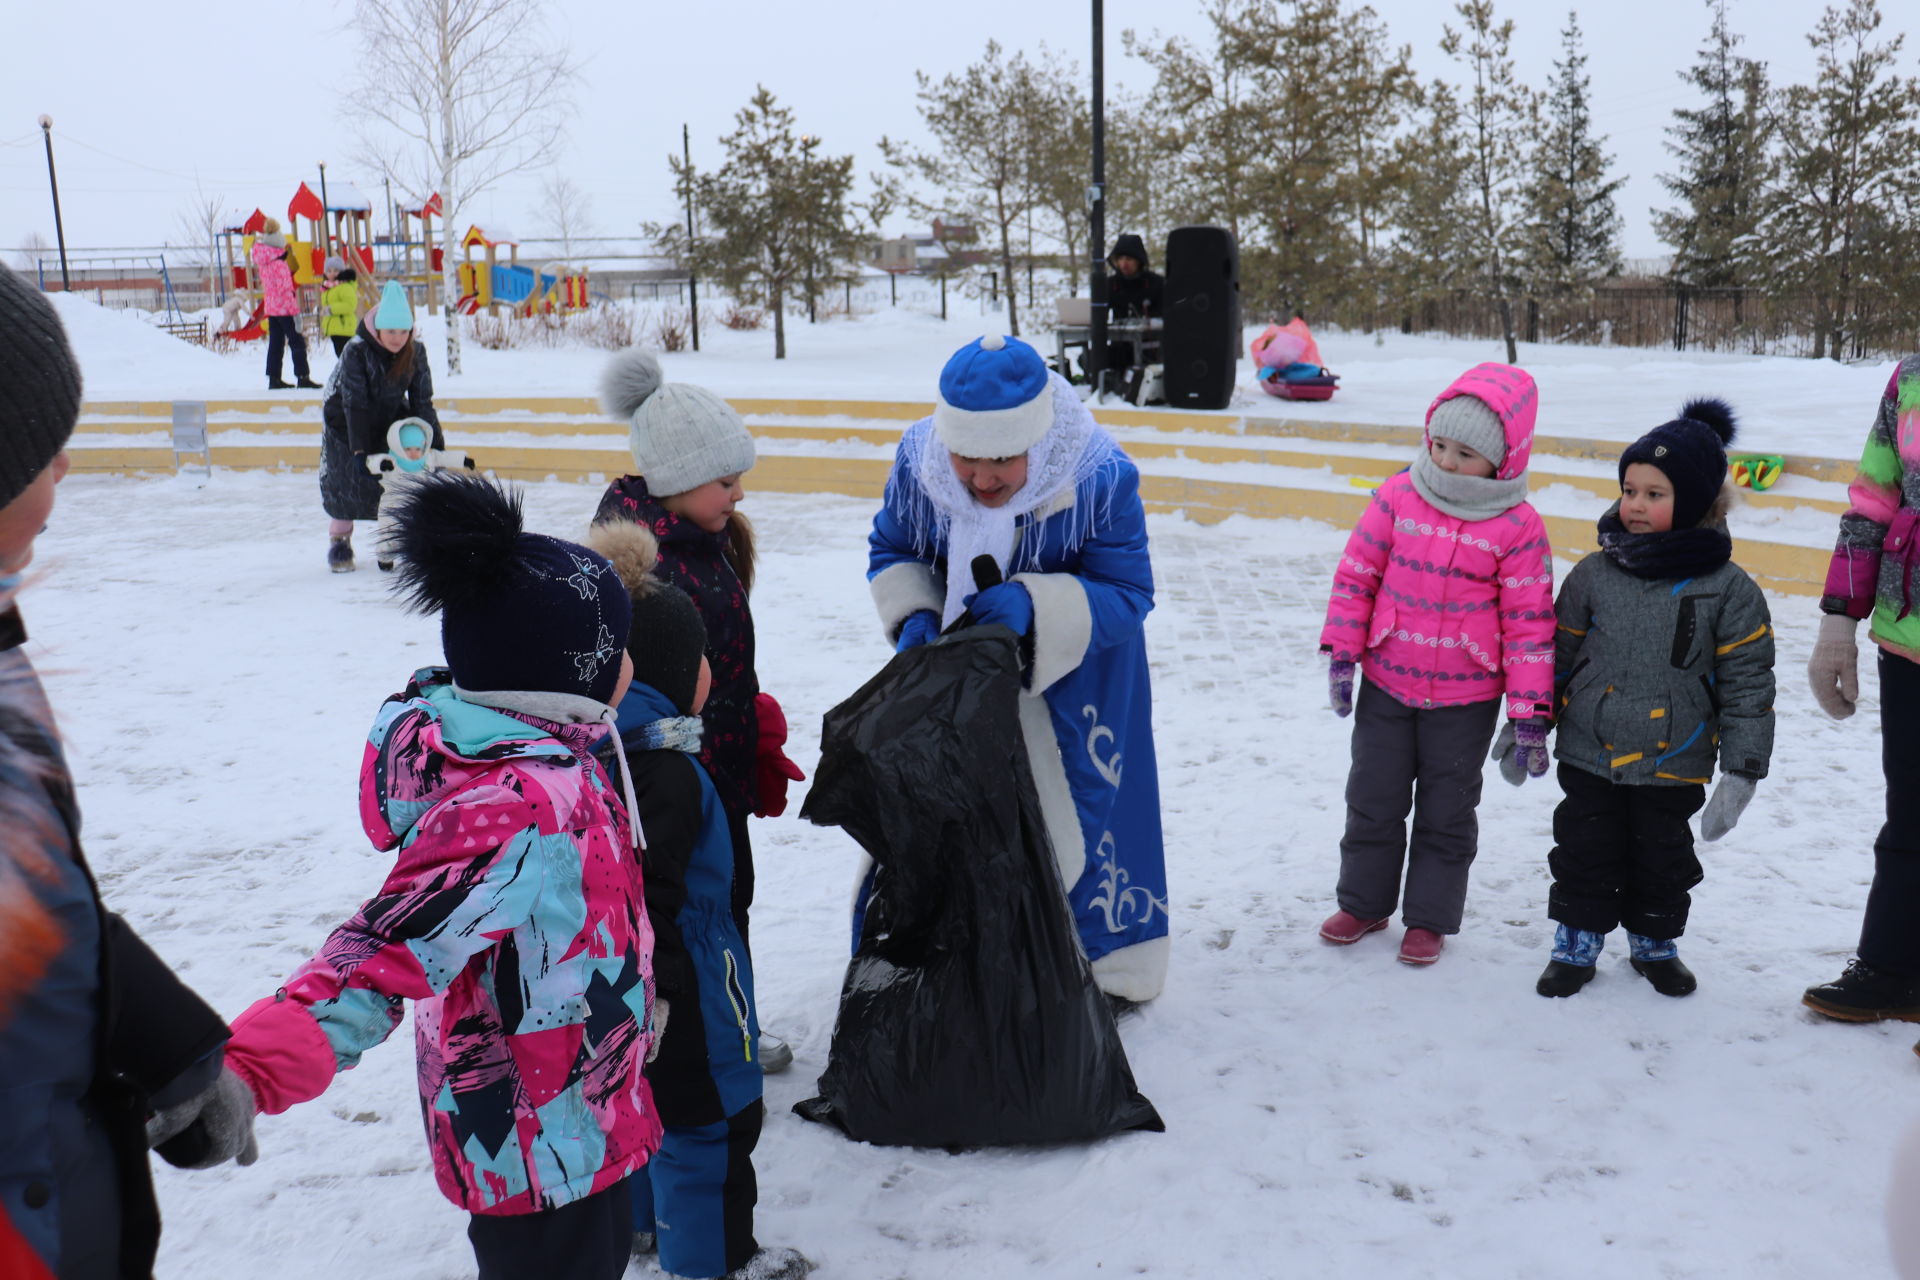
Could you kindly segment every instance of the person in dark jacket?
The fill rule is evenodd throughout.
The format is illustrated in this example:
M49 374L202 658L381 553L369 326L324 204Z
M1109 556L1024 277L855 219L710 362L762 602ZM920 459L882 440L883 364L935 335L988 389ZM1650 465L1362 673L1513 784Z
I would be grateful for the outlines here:
M147 1159L150 1135L173 1163L204 1168L234 1157L252 1163L251 1108L233 1089L242 1085L222 1063L227 1024L149 949L125 920L105 908L79 842L79 812L54 721L36 673L22 648L26 635L15 598L68 461L64 448L80 410L81 379L61 325L48 301L18 274L0 266L0 1115L0 1214L47 1272L64 1280L137 1280L151 1275L160 1228Z
M706 632L713 690L702 714L703 742L699 758L715 786L733 836L733 910L739 933L746 940L755 878L747 818L778 816L785 808L787 783L803 776L783 753L785 720L777 702L759 690L755 666L755 635L749 600L755 566L752 527L735 508L744 495L741 481L757 460L754 441L740 417L720 396L694 385L665 382L657 358L637 349L616 357L603 376L602 404L611 417L630 424L630 447L639 474L619 477L602 497L593 522L625 521L644 525L659 542L658 576L687 593L699 610ZM759 1058L768 1071L783 1070L791 1061L791 1050L768 1035Z
M387 451L389 426L402 419L418 418L432 426L432 450L447 448L433 400L432 378L424 349L413 333L413 316L402 286L389 280L376 309L362 321L329 377L323 398L323 428L320 481L323 506L329 518L328 565L333 572L351 572L355 568L351 539L354 520L377 520L382 488L379 478L368 469L367 457Z
M1734 415L1722 401L1701 398L1624 450L1619 465L1622 498L1598 521L1600 553L1581 560L1565 580L1556 603L1555 671L1559 776L1565 795L1554 816L1548 915L1558 926L1551 960L1535 986L1541 996L1571 997L1591 979L1607 933L1623 924L1628 932L1631 967L1664 996L1685 996L1697 982L1676 951L1689 916L1690 891L1703 877L1688 820L1704 806L1701 837L1712 842L1730 833L1768 771L1774 736L1774 641L1765 595L1731 558L1732 544L1724 523L1729 488L1725 445L1734 436ZM1516 739L1509 729L1494 750L1499 760ZM1709 800L1716 763L1721 776Z
M755 1280L796 1280L811 1269L806 1259L791 1248L761 1249L752 1232L757 1183L752 1158L764 1117L752 962L732 914L733 842L727 816L712 781L696 758L711 679L701 612L684 593L655 576L660 544L642 525L618 521L594 526L588 544L610 560L631 595L634 616L627 647L634 664L634 682L618 708L617 730L633 781L637 822L646 835L642 858L645 901L653 933L659 1049L645 1070L665 1131L659 1156L630 1180L638 1252L658 1248L660 1265L669 1276L751 1276Z
M1108 300L1112 319L1134 319L1163 317L1164 282L1161 276L1150 269L1150 263L1142 237L1129 233L1118 236L1106 262L1113 269L1107 280Z

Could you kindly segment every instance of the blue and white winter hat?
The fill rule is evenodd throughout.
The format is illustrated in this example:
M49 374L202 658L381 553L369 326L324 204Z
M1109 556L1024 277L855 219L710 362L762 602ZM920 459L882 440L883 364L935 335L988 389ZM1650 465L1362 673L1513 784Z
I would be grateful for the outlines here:
M1045 436L1054 421L1050 376L1044 361L1033 347L1016 338L988 334L960 349L946 363L939 380L939 398L932 418L942 444L952 453L962 457L995 459L1022 456Z

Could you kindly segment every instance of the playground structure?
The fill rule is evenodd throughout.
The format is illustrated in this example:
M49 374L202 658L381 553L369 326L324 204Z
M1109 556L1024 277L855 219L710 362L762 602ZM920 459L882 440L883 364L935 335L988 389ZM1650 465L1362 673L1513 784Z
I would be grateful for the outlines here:
M518 241L503 231L490 234L473 224L461 241L464 259L459 268L461 295L456 308L460 314L476 314L483 307L489 315L499 315L503 306L510 315L563 314L585 310L589 301L589 277L583 268L553 264L540 270L518 263ZM498 260L502 248L507 251L507 262ZM483 252L483 259L475 261L476 250Z
M443 200L436 191L416 206L396 209L399 220L399 244L394 247L398 252L391 278L398 281L423 304L427 314L438 314L441 302L444 261L443 250L434 240L434 220L443 217Z

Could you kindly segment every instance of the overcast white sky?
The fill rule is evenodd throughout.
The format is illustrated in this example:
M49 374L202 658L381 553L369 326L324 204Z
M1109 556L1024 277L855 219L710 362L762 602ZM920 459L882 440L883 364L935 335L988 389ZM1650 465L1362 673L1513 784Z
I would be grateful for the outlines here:
M0 83L0 250L12 249L31 231L54 239L38 114L51 113L69 247L148 245L181 239L180 218L199 188L232 204L282 213L295 187L326 161L330 177L353 178L378 203L378 177L358 163L346 108L356 74L350 0L315 0L279 7L208 8L175 0L11 0L0 23L8 64ZM691 125L696 164L707 164L757 83L765 83L833 153L853 152L861 178L879 166L878 136L918 136L914 71L954 71L978 57L990 37L1013 49L1049 44L1089 68L1091 0L972 0L956 5L893 5L864 0L814 0L806 5L635 0L549 0L551 36L570 44L587 62L576 113L555 162L589 198L594 232L628 235L644 220L674 215L665 155L679 149L681 122ZM1710 25L1703 0L1613 0L1580 8L1599 125L1629 182L1620 195L1628 255L1663 253L1649 226L1648 206L1666 203L1655 176L1670 165L1662 145L1671 110L1694 99L1675 73L1690 64ZM1748 53L1771 63L1776 82L1810 78L1813 59L1803 36L1821 11L1819 0L1746 0L1731 11ZM1144 88L1152 78L1122 51L1123 28L1205 37L1201 0L1106 0L1107 80ZM1441 0L1374 0L1397 42L1410 44L1421 75L1453 74L1437 45L1453 7ZM1504 0L1525 77L1544 87L1569 7L1564 2ZM471 210L530 237L552 232L540 201L540 173L503 181ZM1914 10L1902 0L1888 0L1888 27L1911 25ZM1906 74L1920 69L1912 39L1901 57Z

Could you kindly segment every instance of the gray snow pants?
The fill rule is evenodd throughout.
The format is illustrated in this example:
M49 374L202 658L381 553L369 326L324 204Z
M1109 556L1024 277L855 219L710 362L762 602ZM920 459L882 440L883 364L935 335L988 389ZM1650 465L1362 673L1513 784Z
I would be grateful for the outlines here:
M1500 698L1458 707L1419 709L1409 707L1362 679L1356 701L1352 739L1352 766L1346 790L1347 816L1337 893L1338 906L1360 919L1387 919L1400 904L1403 924L1452 936L1460 930L1470 866L1477 852L1477 805L1481 796L1482 774L1503 702ZM1414 819L1410 842L1405 821L1411 810Z

